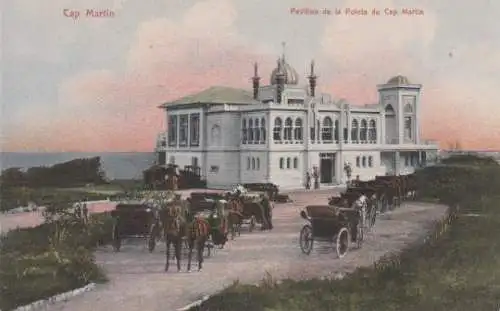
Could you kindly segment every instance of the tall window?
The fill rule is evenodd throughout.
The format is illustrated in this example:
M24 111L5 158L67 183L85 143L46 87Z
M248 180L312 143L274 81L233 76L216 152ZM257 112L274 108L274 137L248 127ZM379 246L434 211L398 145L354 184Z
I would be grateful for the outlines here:
M368 134L370 143L376 143L377 139L377 135L376 122L375 120L371 120L369 123L369 130Z
M261 138L260 135L260 130L259 119L255 119L254 128L255 126L254 132L255 130L255 139L256 143L260 143Z
M291 159L289 156L286 161L287 165L287 167L285 168L290 169L291 167Z
M298 169L298 157L295 157L293 160L293 167L294 169Z
M292 136L293 122L291 118L287 118L285 121L284 138L285 141L290 141L292 140Z
M297 118L295 121L294 135L294 139L297 141L302 141L303 139L303 133L302 120L301 118Z
M364 119L362 119L361 122L360 135L360 139L361 143L366 143L367 141L367 137L368 125L366 120Z
M245 144L247 143L248 135L247 125L247 121L248 120L244 119L242 121L242 143Z
M282 129L283 129L282 119L278 117L274 119L273 136L273 140L281 142Z
M199 146L200 136L200 113L190 114L190 146Z
M266 141L266 122L265 118L261 118L261 141L264 142Z
M333 123L331 118L329 117L325 117L323 121L322 134L322 138L323 142L330 143L332 142L333 138Z
M184 114L179 116L179 145L182 146L187 146L188 138L188 115L186 114Z
M247 170L250 170L251 168L251 158L249 157L247 157Z
M250 119L248 119L248 143L251 144L254 142L254 136L253 125L253 121L250 117Z
M284 158L282 158L284 157L280 158L279 163L279 165L280 169L284 169Z
M176 146L177 142L177 122L178 120L176 115L171 115L170 117L169 115L168 134L168 142L169 146Z
M413 138L412 127L412 118L410 117L405 117L404 124L404 134L406 139L411 139Z
M335 121L334 125L335 123L334 136L335 142L338 143L339 139L339 131L340 133L339 124L339 120L335 120Z
M359 143L359 135L358 137L359 131L359 125L357 120L355 118L352 122L351 135L351 139L353 143Z
M349 132L348 128L349 120L349 116L347 112L345 113L344 114L344 120L343 137L344 143L349 143Z

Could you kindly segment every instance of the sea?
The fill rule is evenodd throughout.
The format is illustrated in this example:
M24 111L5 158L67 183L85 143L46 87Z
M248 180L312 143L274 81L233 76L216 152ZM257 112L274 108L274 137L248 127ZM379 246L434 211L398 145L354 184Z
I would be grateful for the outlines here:
M89 152L0 152L0 168L3 170L7 168L16 167L26 169L31 167L44 166L49 166L79 158L89 158L97 156L101 157L101 166L107 178L112 179L142 179L142 172L155 163L155 154L152 152L99 152L95 153Z

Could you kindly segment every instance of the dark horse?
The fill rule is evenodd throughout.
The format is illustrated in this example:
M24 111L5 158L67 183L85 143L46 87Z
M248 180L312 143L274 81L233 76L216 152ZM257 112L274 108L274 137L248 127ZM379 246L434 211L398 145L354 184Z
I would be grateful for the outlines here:
M201 271L203 263L203 253L207 239L210 233L210 226L206 220L192 216L187 206L183 206L181 202L173 202L168 204L161 214L161 219L163 224L166 247L166 258L165 271L169 271L170 249L170 244L174 246L176 261L177 259L177 271L181 271L180 263L181 257L181 251L183 239L186 238L189 250L188 257L188 264L187 271L191 272L191 265L193 249L196 247L198 254L198 271Z

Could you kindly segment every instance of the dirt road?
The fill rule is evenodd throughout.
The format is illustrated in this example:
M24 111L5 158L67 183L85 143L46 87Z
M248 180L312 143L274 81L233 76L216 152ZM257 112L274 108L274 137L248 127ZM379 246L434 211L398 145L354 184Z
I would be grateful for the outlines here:
M400 250L423 235L434 221L444 217L446 210L444 206L419 203L407 203L399 209L381 216L372 231L367 237L362 249L353 249L344 259L334 259L334 254L330 245L316 245L310 256L302 254L298 244L299 231L304 222L298 214L303 205L310 204L324 204L331 191L322 191L313 193L296 193L291 195L295 203L276 205L273 215L275 229L270 232L242 232L242 236L231 242L222 250L218 250L213 257L206 259L203 271L190 273L164 272L164 244L159 244L157 250L151 254L147 251L144 240L128 241L122 248L121 253L115 253L108 247L98 250L96 256L98 262L104 266L111 281L107 284L98 286L95 290L73 298L68 301L49 306L48 310L86 311L90 310L99 311L119 310L124 311L172 311L182 307L208 294L216 293L237 280L246 283L255 283L260 281L268 271L274 278L293 278L298 279L325 276L352 271L358 266L369 265L386 253ZM186 259L182 265L185 272Z

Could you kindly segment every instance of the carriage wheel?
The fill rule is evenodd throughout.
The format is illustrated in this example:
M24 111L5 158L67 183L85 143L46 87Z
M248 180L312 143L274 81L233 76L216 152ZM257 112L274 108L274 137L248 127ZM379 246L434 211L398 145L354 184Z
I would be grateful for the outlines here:
M121 247L121 238L119 234L119 228L117 223L116 222L113 226L112 233L112 245L113 249L115 252L119 252Z
M336 243L335 248L337 256L339 259L344 257L347 253L349 248L349 244L350 236L348 229L346 227L342 227L339 231L336 237Z
M256 225L256 217L252 215L250 219L249 230L249 232L252 232L254 229Z
M156 244L156 240L159 234L159 229L158 224L153 224L153 225L150 230L150 233L147 240L149 253L150 252L153 252L155 248Z
M303 253L308 255L311 253L313 246L313 241L314 241L312 233L312 229L310 225L304 225L300 233L300 241L299 239L301 249Z

